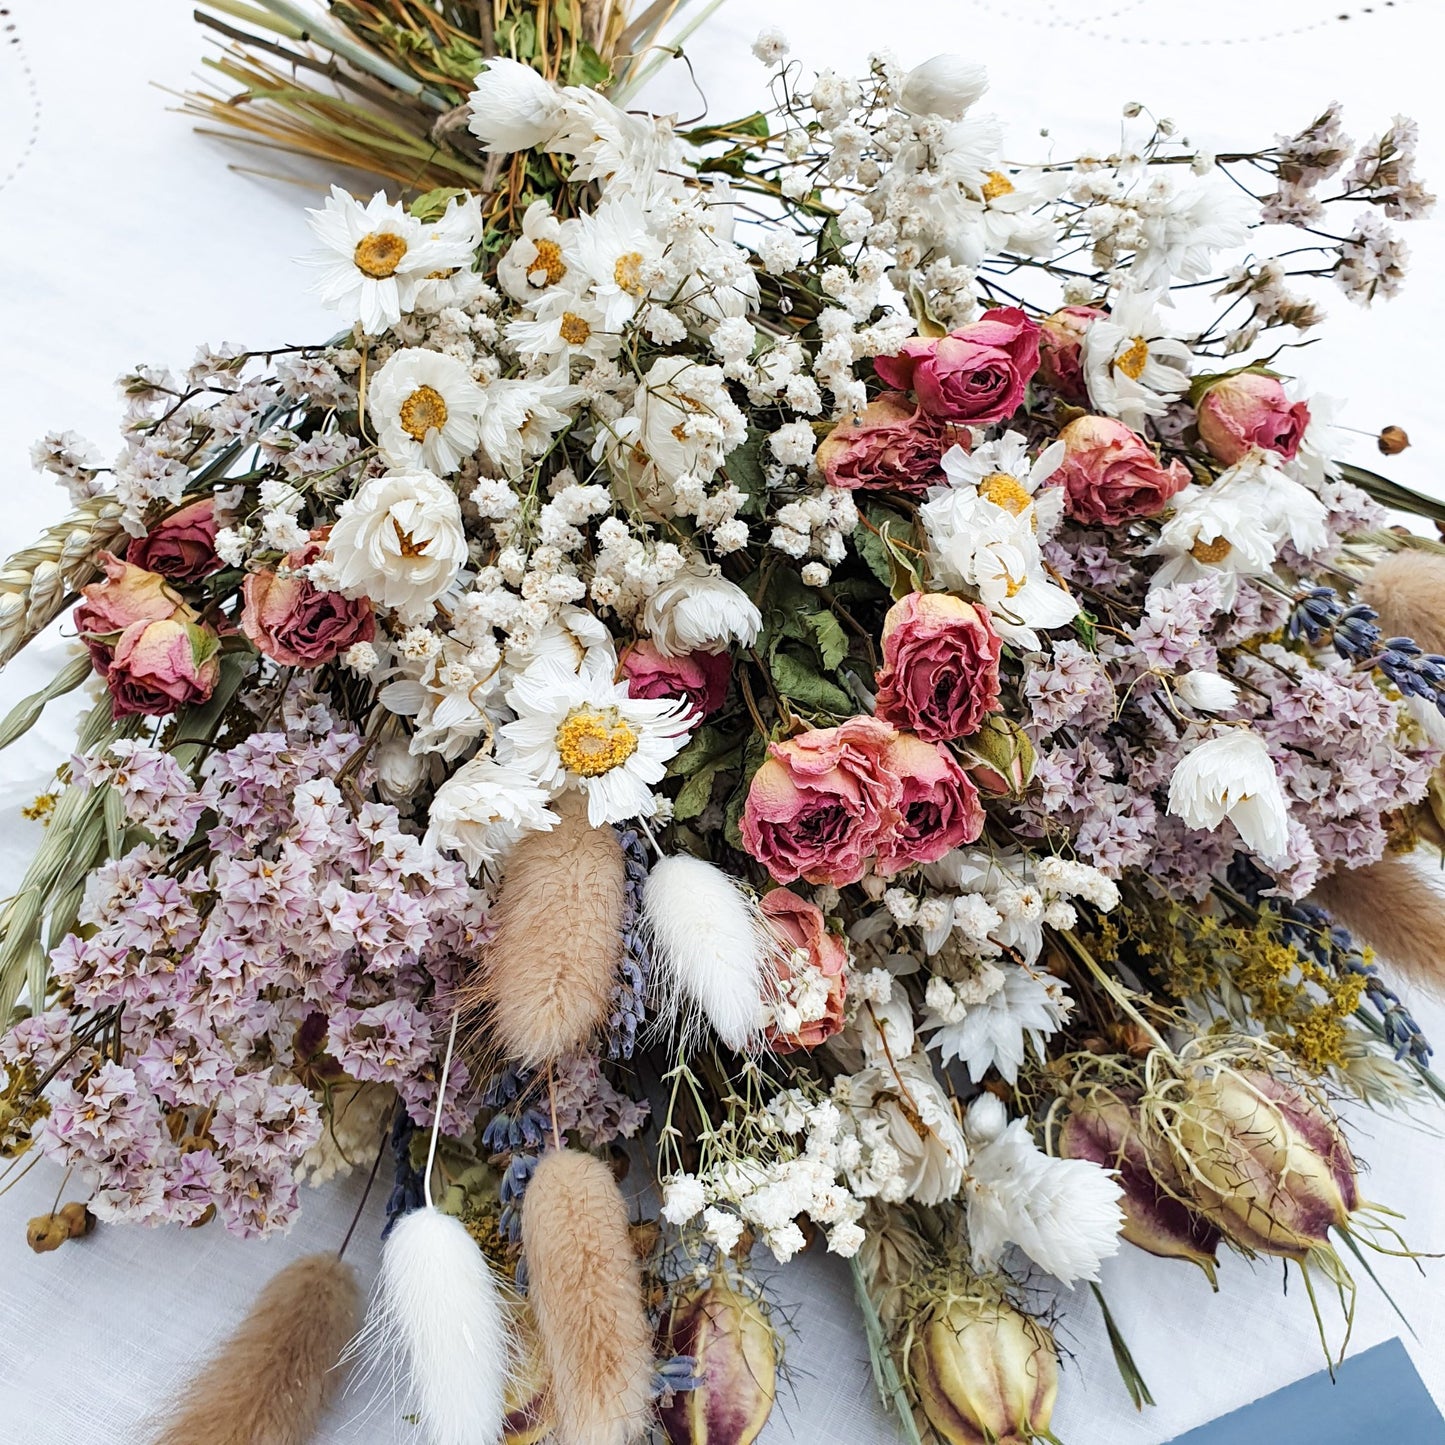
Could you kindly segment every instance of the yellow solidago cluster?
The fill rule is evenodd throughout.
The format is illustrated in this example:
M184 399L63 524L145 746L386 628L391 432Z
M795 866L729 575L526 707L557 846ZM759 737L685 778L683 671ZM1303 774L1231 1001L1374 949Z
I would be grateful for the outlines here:
M1154 978L1177 999L1201 1001L1235 1025L1250 1024L1266 1029L1269 1039L1315 1075L1346 1064L1348 1021L1360 1004L1366 981L1359 974L1336 974L1281 940L1268 913L1251 923L1227 921L1214 913L1190 911L1172 902L1149 901L1125 903L1104 921L1089 945L1097 957L1123 963Z

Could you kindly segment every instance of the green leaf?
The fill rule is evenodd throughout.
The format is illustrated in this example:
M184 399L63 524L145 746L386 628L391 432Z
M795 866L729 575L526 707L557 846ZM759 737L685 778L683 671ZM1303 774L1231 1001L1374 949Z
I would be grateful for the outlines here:
M798 656L796 652L779 647L770 658L770 669L773 682L779 693L805 711L820 712L842 717L851 716L854 710L850 697L833 682L822 676L812 661Z
M689 777L674 802L673 815L675 821L685 821L699 815L709 805L718 775L726 769L736 766L742 760L743 748L740 743L721 756L710 760Z
M436 221L443 215L450 201L464 197L468 194L464 189L452 187L442 187L425 192L410 203L408 210L413 217L424 222Z
M739 781L729 798L725 808L725 838L728 844L735 849L745 852L739 825L753 776L762 765L767 756L767 744L765 739L755 732L750 734L743 749Z
M857 553L880 583L891 590L892 584L892 565L889 553L881 538L875 533L865 527L859 527L852 533L852 542Z
M1097 643L1096 634L1097 617L1082 607L1073 620L1073 627L1083 644L1091 651L1096 650Z
M746 495L747 500L739 510L743 517L761 517L766 488L762 459L762 449L767 435L759 429L750 427L746 441L732 451L725 459L724 469L728 479Z
M719 727L707 723L697 730L687 744L669 763L667 770L669 776L686 778L692 776L714 759L729 751L734 745L733 740Z
M819 611L806 614L805 619L815 638L824 669L831 672L837 669L848 653L848 639L836 617L830 611Z

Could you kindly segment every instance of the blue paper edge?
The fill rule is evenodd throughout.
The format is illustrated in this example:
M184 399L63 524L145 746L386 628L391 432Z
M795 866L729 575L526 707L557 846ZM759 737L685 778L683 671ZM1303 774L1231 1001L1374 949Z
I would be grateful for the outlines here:
M1398 1336L1349 1358L1337 1370L1333 1383L1327 1370L1310 1376L1173 1439L1168 1445L1325 1445L1358 1445L1370 1441L1406 1442L1410 1445L1445 1445L1445 1420Z

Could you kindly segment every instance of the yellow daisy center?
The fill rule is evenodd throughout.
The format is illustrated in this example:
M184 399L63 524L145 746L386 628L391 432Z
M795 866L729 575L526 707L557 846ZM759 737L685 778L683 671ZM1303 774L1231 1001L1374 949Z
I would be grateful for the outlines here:
M1231 543L1225 538L1221 536L1206 542L1202 538L1195 541L1190 550L1190 555L1202 563L1213 565L1220 563L1228 556L1232 549Z
M985 173L985 179L982 188L982 196L986 202L1014 192L1016 188L1006 175L997 171L990 171Z
M535 260L529 268L529 274L539 270L545 273L547 285L554 285L564 277L568 269L562 259L561 246L556 242L548 238L533 242L536 253Z
M563 765L569 772L588 778L603 775L624 764L637 750L639 739L636 733L614 708L596 708L584 705L571 710L556 730L556 745Z
M617 260L614 267L614 282L620 289L637 297L642 294L641 272L643 261L641 253L634 251L621 255Z
M393 276L409 248L402 237L390 232L376 232L363 237L356 245L353 258L355 266L366 275L374 279L383 279Z
M1121 372L1132 380L1138 380L1149 360L1149 349L1147 341L1143 337L1135 336L1127 349L1115 357L1113 364L1114 369Z
M582 346L590 339L591 327L585 319L569 311L563 313L560 323L559 332L561 339L571 346Z
M429 385L421 385L401 405L399 416L400 423L404 431L415 440L422 441L430 430L439 429L446 424L448 417L448 408L442 395Z
M1001 472L995 472L985 477L978 487L979 494L987 500L1016 516L1022 514L1032 503L1032 496L1020 481L1013 475Z

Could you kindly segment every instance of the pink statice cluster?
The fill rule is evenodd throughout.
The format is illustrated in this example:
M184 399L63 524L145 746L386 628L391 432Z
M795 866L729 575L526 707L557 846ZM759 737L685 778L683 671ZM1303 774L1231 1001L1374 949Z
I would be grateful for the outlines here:
M289 698L285 727L260 731L214 756L197 785L170 755L128 739L76 767L88 785L115 788L127 822L142 840L91 875L75 930L51 958L60 1001L14 1029L0 1047L3 1061L53 1073L46 1092L50 1110L38 1137L43 1152L95 1175L94 1209L106 1218L194 1224L214 1211L235 1234L254 1235L285 1227L297 1207L296 1166L322 1133L321 1089L346 1080L392 1084L413 1120L429 1123L436 1105L436 1060L446 1026L435 1010L484 936L487 904L463 870L404 829L396 809L365 797L370 777L352 763L362 742L318 699L303 707ZM449 1133L467 1134L472 1089L464 1063L449 1076L443 1123ZM76 1027L81 1016L103 1026Z

